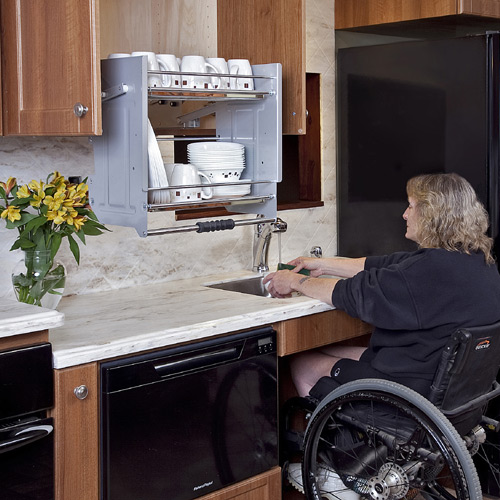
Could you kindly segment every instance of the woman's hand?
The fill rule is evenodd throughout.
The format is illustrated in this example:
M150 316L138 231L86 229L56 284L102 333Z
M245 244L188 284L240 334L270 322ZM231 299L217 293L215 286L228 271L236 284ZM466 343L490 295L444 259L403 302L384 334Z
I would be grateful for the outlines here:
M309 270L311 276L316 277L326 273L324 272L322 259L311 257L307 257L301 256L287 263L296 267L292 271L296 273L303 269Z
M263 282L269 292L273 297L280 298L285 298L290 296L295 289L294 285L304 276L296 274L295 270L281 270L276 272L270 273L264 278Z
M335 257L325 258L303 257L303 256L292 260L288 264L295 266L294 272L298 272L302 269L309 269L311 277L330 276L348 278L353 276L364 269L365 262L366 258L349 258Z
M268 274L263 281L272 296L278 298L287 298L295 291L312 298L318 299L332 306L332 293L335 286L339 280L334 278L320 278L298 274L295 270L281 270L276 272Z

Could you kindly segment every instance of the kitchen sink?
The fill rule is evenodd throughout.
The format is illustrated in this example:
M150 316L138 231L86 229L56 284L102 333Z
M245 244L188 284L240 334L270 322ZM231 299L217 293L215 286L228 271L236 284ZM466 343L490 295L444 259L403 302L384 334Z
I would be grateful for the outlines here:
M204 285L210 288L219 289L265 297L272 297L270 293L267 290L263 283L264 276L257 276L234 280L220 282Z

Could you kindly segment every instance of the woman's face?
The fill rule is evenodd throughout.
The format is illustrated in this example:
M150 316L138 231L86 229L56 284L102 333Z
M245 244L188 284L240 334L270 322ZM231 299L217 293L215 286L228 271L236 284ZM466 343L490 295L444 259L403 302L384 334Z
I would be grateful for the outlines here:
M417 242L417 223L416 202L413 197L408 197L408 206L403 215L403 218L406 222L407 227L405 237L410 240Z

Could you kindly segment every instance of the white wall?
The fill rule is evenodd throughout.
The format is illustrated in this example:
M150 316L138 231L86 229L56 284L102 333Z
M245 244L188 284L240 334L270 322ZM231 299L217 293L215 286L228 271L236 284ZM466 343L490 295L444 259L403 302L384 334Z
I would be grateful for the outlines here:
M86 246L81 245L80 267L76 266L65 240L57 257L67 266L68 276L65 294L84 294L159 281L186 279L190 277L251 268L253 227L238 227L230 231L204 234L190 233L140 238L134 229L114 226L109 226L112 232L96 237L88 237ZM288 231L282 235L282 258L286 261L300 255L307 254L313 245L321 246L325 255L333 255L336 251L335 112L335 95L334 91L335 69L334 63L335 47L333 0L306 0L307 28L306 55L308 72L321 73L322 123L322 163L325 206L320 208L279 212L279 216L288 223ZM0 137L0 180L6 181L9 176L14 176L22 183L46 178L50 172L57 170L67 177L73 175L90 176L94 171L92 147L86 138L22 138ZM21 257L20 251L8 252L16 236L16 231L5 229L5 223L0 220L0 298L14 297L10 280L11 270ZM270 249L270 266L276 266L278 258L278 238L274 235ZM167 214L157 214L159 224ZM286 176L286 165L282 173Z

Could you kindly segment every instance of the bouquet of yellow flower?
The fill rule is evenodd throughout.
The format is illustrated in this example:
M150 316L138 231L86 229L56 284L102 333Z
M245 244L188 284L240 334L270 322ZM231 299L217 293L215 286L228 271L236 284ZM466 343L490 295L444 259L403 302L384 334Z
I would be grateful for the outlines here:
M64 270L61 265L51 270L54 258L61 244L63 237L67 237L70 249L78 265L80 258L79 247L74 235L85 244L85 235L98 235L107 229L100 223L88 204L88 186L85 179L82 183L71 183L58 172L49 174L46 181L32 181L25 185L19 186L15 178L11 177L5 182L0 182L0 217L6 220L7 229L18 229L19 235L10 250L21 249L25 251L26 273L13 274L13 282L16 293L20 301L42 306L41 299L47 294L60 294L59 290L64 287ZM35 263L33 252L43 252L47 256Z

